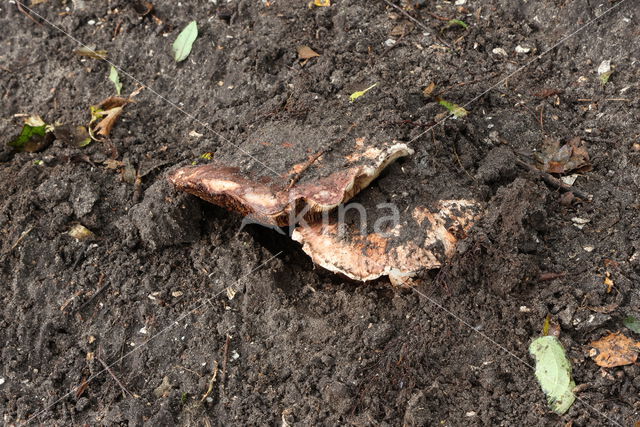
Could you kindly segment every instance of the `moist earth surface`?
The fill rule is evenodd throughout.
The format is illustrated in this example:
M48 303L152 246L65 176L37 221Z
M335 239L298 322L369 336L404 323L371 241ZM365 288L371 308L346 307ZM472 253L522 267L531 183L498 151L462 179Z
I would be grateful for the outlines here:
M640 365L601 369L589 356L590 342L616 331L640 339L622 324L626 316L640 316L639 135L640 9L636 1L542 0L516 2L508 0L424 1L333 0L328 8L291 0L155 1L149 14L145 2L44 0L23 5L5 1L0 7L0 127L3 143L0 153L0 340L2 344L0 407L5 425L31 423L54 425L598 425L632 425L640 420ZM247 143L257 128L310 129L306 139L313 150L335 149L353 125L361 137L407 143L415 154L398 160L357 196L367 203L424 204L428 208L445 199L469 198L483 205L483 214L442 269L422 273L412 288L394 287L385 279L367 283L353 282L318 268L284 232L254 224L241 229L242 217L172 188L166 177L178 167L223 159L277 169L286 163L286 151ZM91 106L116 93L106 62L73 53L82 43L107 51L109 61L118 66L124 95L145 86L125 108L109 137L80 148L61 132L40 152L16 152L5 144L19 134L25 116L38 115L58 127L87 125ZM551 412L534 374L528 346L540 333L548 315L572 363L578 399L562 417ZM573 185L593 198L587 201L561 192L518 164L533 162L547 140L566 142L579 137L588 151L590 168L582 168ZM170 48L179 31L195 19L200 33L187 60L176 64ZM436 97L466 107L467 116L448 120ZM95 233L92 239L77 240L68 233L78 223ZM308 46L320 55L305 60L298 57L299 46ZM612 73L606 81L597 71L603 61L610 61ZM378 84L350 104L350 94ZM312 135L337 134L330 142Z

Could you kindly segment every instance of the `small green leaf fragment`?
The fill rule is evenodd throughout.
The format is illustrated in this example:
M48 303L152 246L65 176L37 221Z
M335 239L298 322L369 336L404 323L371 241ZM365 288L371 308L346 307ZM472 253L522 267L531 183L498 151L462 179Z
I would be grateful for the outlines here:
M613 70L612 70L610 71L609 71L599 75L599 78L602 85L606 85L608 82L613 72Z
M33 161L34 165L39 166L44 165L44 164L43 160L37 159Z
M457 19L451 19L453 20L449 20L447 24L447 29L448 27L457 26L455 25L465 28L463 29L467 29L469 26L467 23L461 20Z
M367 93L368 91L377 86L377 83L374 83L374 84L365 89L361 91L357 91L351 94L350 97L350 102L354 102L354 101Z
M196 39L198 35L197 25L196 21L191 21L181 32L176 39L172 47L175 61L180 62L186 59L190 53L192 48L193 43Z
M214 154L215 153L210 152L206 152L201 155L200 158L207 160L211 160L213 158Z
M444 107L456 118L460 118L464 117L468 115L468 111L465 108L453 103L439 98L438 103Z
M6 144L19 151L38 151L34 148L40 144L44 139L46 133L50 131L50 127L38 116L31 116L26 119L22 129L20 135ZM29 146L34 145L33 150Z
M529 351L536 361L535 375L544 393L546 394L548 403L551 409L558 414L564 414L571 406L575 400L575 396L572 391L576 385L571 376L571 363L567 358L563 347L559 340L554 336L543 336L534 340L529 347Z
M116 90L117 95L121 95L122 84L120 81L118 72L116 68L112 65L110 68L109 80L110 80L114 83Z
M629 329L634 332L640 334L640 321L637 317L631 316L627 316L623 321L624 325Z
M95 59L101 60L105 60L109 53L105 50L97 50L95 44L92 44L87 46L83 46L75 50L74 52L76 55L83 56Z

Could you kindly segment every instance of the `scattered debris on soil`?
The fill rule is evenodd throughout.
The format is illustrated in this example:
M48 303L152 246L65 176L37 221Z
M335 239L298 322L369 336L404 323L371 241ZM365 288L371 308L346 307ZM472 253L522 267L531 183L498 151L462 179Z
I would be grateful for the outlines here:
M640 138L637 127L640 104L637 1L384 0L230 1L4 1L1 7L0 128L5 138L0 147L0 340L3 344L0 401L4 424L107 425L476 425L633 425L638 422L639 362L603 369L588 356L591 343L626 325L623 333L635 342L640 337L626 317L638 319L640 271ZM440 243L431 248L442 264L436 271L418 271L410 289L389 286L386 279L359 284L315 266L309 256L278 227L244 226L247 219L178 190L166 178L180 167L209 163L237 169L250 183L266 176L278 191L289 192L341 170L358 137L375 150L402 143L414 152L393 162L351 200L367 208L367 235L390 210L375 207L387 203L400 207L400 235L389 234L390 243L422 248L426 238L412 214L417 206L437 218L444 201L477 202L482 214L464 234L443 226L458 241L450 257ZM527 349L547 315L553 321L548 332L558 331L581 401L560 415L550 409L528 361ZM99 144L87 144L87 107L116 93L106 52L126 89L133 82L149 88L122 115ZM6 144L21 132L23 119L35 113L56 127L53 141L38 152L18 151ZM565 150L557 173L537 169L535 155L546 137L559 142L555 155L574 138L581 138L591 171L567 170L587 159ZM197 21L199 33L186 60L176 63L171 44L190 21ZM349 254L362 235L356 209L348 210L341 240ZM437 120L450 114L435 96L468 108L473 113L455 120ZM79 241L67 233L80 223L97 237ZM308 46L321 55L301 60L296 47ZM376 87L350 103L350 95L376 83ZM83 43L97 52L72 53ZM612 74L596 72L605 59Z
M590 162L589 155L584 142L580 137L575 137L565 144L561 146L559 141L554 139L546 139L540 151L536 153L536 157L539 169L545 172L555 174L563 174L574 171L579 172L589 172L592 168Z
M89 134L93 140L98 140L98 137L109 137L110 134L118 119L122 113L125 105L126 105L134 101L130 98L125 98L116 96L112 96L105 99L95 106L90 106L91 115L91 119L88 126Z

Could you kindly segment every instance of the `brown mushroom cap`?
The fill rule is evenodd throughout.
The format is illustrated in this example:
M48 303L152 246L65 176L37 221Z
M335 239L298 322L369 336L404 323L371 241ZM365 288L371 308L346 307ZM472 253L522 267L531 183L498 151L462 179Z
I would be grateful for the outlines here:
M292 130L273 129L269 127L258 132L251 139L253 146L266 144L273 150L266 159L277 157L280 164L277 171L261 168L258 154L244 167L229 167L219 161L205 165L183 167L170 174L169 179L176 187L217 205L222 206L263 223L280 226L296 225L291 223L298 213L304 211L307 218L312 218L319 213L330 210L350 199L368 185L391 163L400 157L414 153L406 144L394 142L367 143L367 137L353 137L344 141L340 147L329 150L318 150L317 144L310 140L311 131L303 127L297 133Z
M403 218L391 228L380 232L367 232L360 229L360 225L339 223L334 215L327 223L317 222L307 226L296 227L291 238L303 244L303 249L313 260L317 264L330 271L338 273L359 281L370 281L387 275L393 284L401 284L421 271L441 267L444 262L454 254L458 238L469 229L479 214L479 206L476 202L468 200L442 200L433 212L422 206L413 207L410 218ZM382 214L375 210L367 210L368 222L376 222Z

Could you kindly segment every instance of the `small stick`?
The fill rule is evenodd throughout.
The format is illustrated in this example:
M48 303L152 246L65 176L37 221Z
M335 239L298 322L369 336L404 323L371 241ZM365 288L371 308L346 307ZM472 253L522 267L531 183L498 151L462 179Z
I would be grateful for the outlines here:
M593 196L578 189L572 186L566 184L560 180L547 173L539 170L533 166L526 162L520 159L516 159L516 163L523 168L537 175L544 181L551 186L558 189L562 191L569 192L573 193L575 196L585 200L592 201Z
M39 26L43 26L41 22L38 21L34 18L26 11L25 11L23 7L24 7L23 2L22 4L20 0L17 0L16 3L18 10Z
M133 398L135 398L135 397L123 384L115 375L108 365L98 356L95 356L105 369L112 377L120 387L124 393L128 395Z
M229 348L231 337L229 334L227 334L225 343L223 351L222 372L221 375L221 386L224 387L224 381L226 377L226 369L227 365Z
M213 375L209 381L208 388L206 392L202 397L200 402L204 402L206 398L210 395L213 390L214 383L215 383L218 371L218 364L217 359L214 363Z

